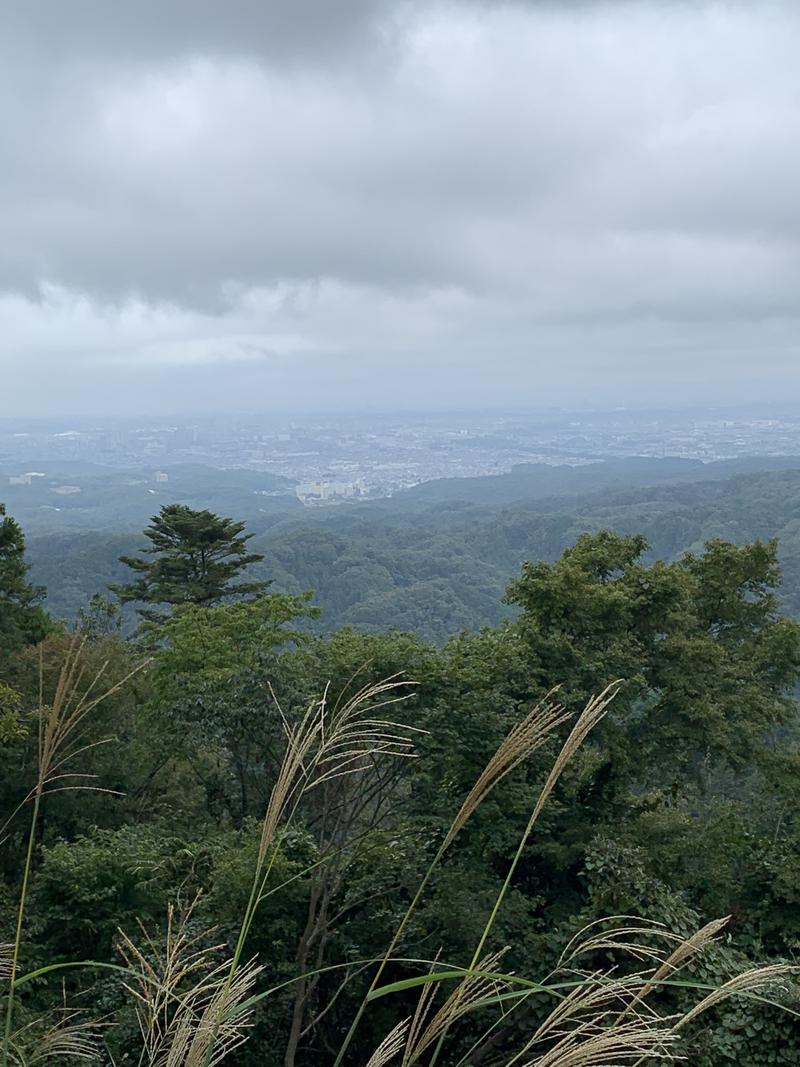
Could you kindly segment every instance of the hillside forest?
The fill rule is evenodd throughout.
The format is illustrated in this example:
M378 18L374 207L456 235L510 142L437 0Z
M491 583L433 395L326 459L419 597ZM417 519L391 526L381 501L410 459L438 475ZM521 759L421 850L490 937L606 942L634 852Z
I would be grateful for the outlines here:
M583 533L606 529L646 536L645 560L673 559L685 551L700 552L705 541L718 538L739 543L777 538L784 581L777 594L788 613L800 615L800 460L790 457L758 458L706 463L677 459L619 459L574 468L524 464L506 475L432 481L389 499L325 509L304 508L283 486L252 472L178 466L171 469L169 484L152 486L152 479L89 468L82 493L62 498L58 513L50 509L47 484L16 489L9 510L25 528L31 581L46 588L48 612L71 623L93 595L126 580L126 566L119 560L147 543L140 532L156 509L173 502L234 516L248 525L253 551L264 556L248 570L253 580L270 580L272 591L300 594L312 589L320 617L302 624L316 633L330 633L344 626L377 633L391 629L413 632L440 645L463 629L475 630L514 616L516 608L503 602L506 587L526 559L554 560ZM83 480L83 473L67 470L53 473L53 479ZM135 611L123 608L126 633L135 627Z
M276 1067L581 1067L680 1062L700 1067L799 1063L800 819L797 682L800 677L800 471L790 469L642 469L637 476L610 463L590 478L517 469L503 484L431 485L409 498L308 517L217 513L195 498L158 501L138 530L27 527L3 508L0 532L0 1063Z

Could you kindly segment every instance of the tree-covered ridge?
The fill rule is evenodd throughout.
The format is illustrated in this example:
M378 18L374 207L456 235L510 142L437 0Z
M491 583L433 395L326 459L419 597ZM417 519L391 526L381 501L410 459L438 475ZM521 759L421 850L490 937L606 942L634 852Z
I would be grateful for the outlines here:
M248 1042L225 1063L303 1066L366 1062L394 1027L418 1008L416 980L432 965L468 967L478 950L505 952L489 969L538 980L550 973L584 983L562 960L588 937L579 973L616 966L635 983L637 967L619 958L614 941L652 940L662 928L683 939L705 928L675 980L649 990L657 1017L688 1012L699 987L708 991L764 961L783 977L754 998L726 1000L674 1038L695 1067L795 1063L800 1047L791 975L780 970L799 948L800 814L796 788L800 625L781 611L778 545L765 539L739 545L718 537L672 559L653 560L644 535L600 530L579 535L551 560L532 554L506 589L511 618L434 644L384 619L384 632L309 633L310 600L284 591L177 604L156 626L144 667L140 643L125 640L96 613L82 652L88 680L99 671L110 694L84 723L78 772L117 794L60 792L44 799L35 834L26 836L24 809L13 816L0 846L0 941L10 941L27 843L32 841L29 903L22 942L24 967L89 958L104 964L137 961L136 922L151 930L146 962L166 944L165 904L177 900L207 963L258 956L257 989L274 991L254 1003ZM38 711L39 693L56 693L75 640L57 630L40 646L14 651L3 679L4 729L0 734L0 811L14 813L35 779L38 715L50 716L57 700ZM548 1021L542 1000L529 995L501 1020L488 1002L436 1038L439 1067L519 1062L561 1063L530 1040ZM136 1013L113 972L58 972L21 987L14 1016L22 1025L64 993L116 1022L103 1041L117 1064L138 1046ZM613 699L578 744L569 743L579 715L611 682ZM605 916L635 916L636 931L592 938ZM500 767L508 765L478 806L470 802L483 768ZM393 997L363 1001L375 981L401 982ZM528 737L525 760L500 756L511 737ZM490 520L498 526L554 517L522 511ZM434 1050L411 1044L405 1062L430 1065ZM636 996L615 986L625 1020L638 1011ZM326 558L321 550L308 556L309 574L325 579ZM375 969L392 931L399 931L388 970ZM605 1015L571 1040L618 1025ZM359 773L341 775L338 760L353 760ZM641 506L638 491L610 506ZM167 604L158 585L147 590L152 604ZM780 492L756 478L746 491ZM673 504L694 487L669 487ZM716 919L731 916L722 942ZM166 558L175 546L165 543L152 559ZM447 982L431 1004L447 1004Z
M673 559L686 550L699 550L707 539L720 538L738 543L777 537L784 582L779 595L790 614L800 614L800 471L782 470L722 477L727 465L714 466L720 476L709 482L666 482L652 487L595 491L583 496L528 498L500 509L479 500L428 504L420 511L410 508L405 497L373 506L304 514L302 523L284 522L256 534L250 544L267 558L262 570L253 568L254 579L273 580L273 589L298 594L313 588L322 613L315 625L321 633L346 625L379 632L387 627L414 631L439 643L460 630L495 624L511 613L501 604L504 590L525 559L553 560L582 533L605 528L627 533L641 533L649 540L648 559ZM140 543L126 534L75 533L28 537L33 579L49 588L49 609L62 618L73 619L90 595L129 578L118 559ZM606 480L619 479L624 468L607 470ZM537 473L537 491L547 489Z

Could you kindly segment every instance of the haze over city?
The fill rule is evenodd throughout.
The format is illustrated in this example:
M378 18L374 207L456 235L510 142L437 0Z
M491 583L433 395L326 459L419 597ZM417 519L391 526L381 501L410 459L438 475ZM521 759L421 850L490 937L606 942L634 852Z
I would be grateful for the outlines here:
M1 58L0 339L4 415L93 415L190 412L500 408L534 406L686 406L782 400L799 386L800 265L799 6L789 2L525 2L362 0L216 3L211 0L74 5L27 0L5 5Z

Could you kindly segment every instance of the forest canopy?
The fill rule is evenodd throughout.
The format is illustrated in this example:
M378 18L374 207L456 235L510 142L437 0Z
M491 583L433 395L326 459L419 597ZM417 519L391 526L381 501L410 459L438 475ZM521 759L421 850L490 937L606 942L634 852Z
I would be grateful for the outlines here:
M792 962L800 944L800 811L796 786L800 625L781 610L779 544L773 539L737 544L722 537L658 560L642 533L582 532L550 560L540 555L524 562L504 593L509 617L435 643L385 617L383 633L343 627L317 634L312 591L276 591L260 577L275 561L251 550L242 523L183 508L178 536L159 536L169 508L152 521L149 555L135 557L136 600L155 607L146 635L123 636L113 610L85 609L82 638L42 614L39 591L27 582L23 532L11 526L0 594L27 621L1 630L0 807L8 821L0 842L0 941L16 946L6 998L9 1032L31 1058L62 998L88 1018L112 1019L114 1024L86 1036L106 1063L156 1063L183 1023L168 1007L148 1053L139 1029L147 1015L146 976L177 943L191 945L207 994L183 979L194 1042L204 996L227 996L235 980L248 1001L246 1034L220 1014L213 1039L232 1065L365 1064L399 1026L407 1063L474 1064L510 1064L540 1031L539 1063L558 1039L541 998L526 994L507 1017L491 999L513 979L498 977L467 1012L448 1015L431 1046L402 1021L420 1011L418 982L430 968L474 968L485 951L484 969L538 981L554 973L586 997L600 995L585 973L612 975L624 1022L605 1009L569 1038L580 1045L599 1028L621 1042L645 995L660 1024L648 1054L671 1047L698 1067L795 1063L800 1052ZM189 558L212 526L214 546L233 547L232 568L185 584L198 595L175 595ZM641 961L659 958L659 930L689 946L677 985ZM746 992L695 1014L693 1005L730 980ZM636 916L636 932L586 935L612 916ZM447 987L430 993L429 1026L452 993L469 1001L469 986ZM307 573L324 574L327 532L315 531ZM565 969L564 954L587 938L584 967ZM521 516L496 519L507 538ZM130 999L133 972L146 984ZM368 999L382 982L394 993Z
M768 470L740 473L747 463L698 464L643 460L591 465L593 484L579 467L572 476L562 468L522 470L502 478L460 479L460 501L452 482L433 483L389 500L342 508L306 510L301 523L293 511L267 515L243 511L253 535L248 550L266 557L248 569L248 580L273 582L270 589L297 595L313 589L321 614L311 629L320 634L348 625L363 631L409 630L440 644L463 629L475 630L513 616L514 609L503 604L504 591L525 560L554 560L583 533L606 529L647 537L646 559L672 560L687 551L700 551L706 541L718 538L740 544L777 537L784 582L778 593L787 612L800 616L800 534L796 516L800 507L800 470ZM55 616L72 622L94 593L106 594L108 585L129 583L131 571L118 560L151 543L102 511L106 521L91 529L42 528L41 519L26 530L32 580L48 590L47 608ZM554 470L563 481L561 495L554 495ZM136 626L135 613L125 610L126 627ZM100 518L92 508L82 521L89 524ZM503 492L492 483L507 478Z

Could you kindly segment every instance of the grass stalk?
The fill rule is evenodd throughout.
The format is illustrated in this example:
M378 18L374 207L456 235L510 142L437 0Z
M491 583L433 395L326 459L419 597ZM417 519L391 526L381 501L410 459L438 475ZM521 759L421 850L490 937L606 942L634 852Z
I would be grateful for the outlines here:
M41 802L41 791L37 788L34 800L27 847L16 917L15 934L11 957L8 991L6 997L2 1059L0 1061L3 1067L8 1067L12 1041L16 975L18 967L30 875L32 866L35 837Z
M0 1067L9 1067L12 1044L17 971L19 964L27 900L42 801L48 793L62 790L91 788L85 781L88 776L65 768L74 758L94 746L77 744L78 730L90 713L101 703L120 689L144 664L139 665L121 680L101 691L97 691L108 665L104 662L87 686L81 690L85 669L83 661L85 639L76 634L69 642L59 673L52 701L47 708L44 703L44 678L43 647L39 646L39 688L37 713L38 735L36 783L23 802L33 801L32 812L16 917L15 936L11 956L9 988L6 997ZM77 784L69 785L57 784L71 779Z
M450 846L474 813L502 780L543 745L552 731L569 717L562 706L553 700L557 689L553 689L519 722L513 726L487 764L462 804L424 874L387 948L383 954L366 994L358 1008L332 1067L342 1067L346 1054L372 995L375 991L386 967L393 954L435 871Z
M264 816L257 860L249 896L239 929L212 1037L201 1067L211 1067L217 1038L223 1019L227 996L236 981L246 943L275 862L279 828L292 823L306 794L329 781L366 770L371 759L378 757L410 758L415 755L408 735L422 731L375 715L381 709L406 699L406 693L397 694L397 690L415 684L396 675L378 682L366 684L354 696L343 702L341 696L330 710L328 706L328 686L320 700L313 702L297 726L291 727L275 698L287 735L286 752Z
M468 970L474 972L482 956L487 941L509 889L518 865L524 853L539 817L545 805L567 765L580 748L588 735L604 716L611 702L618 693L621 682L615 681L608 685L599 696L591 698L573 727L553 765L531 813L514 855L473 954ZM449 1020L442 1029L429 1062L429 1067L435 1067L449 1029Z

